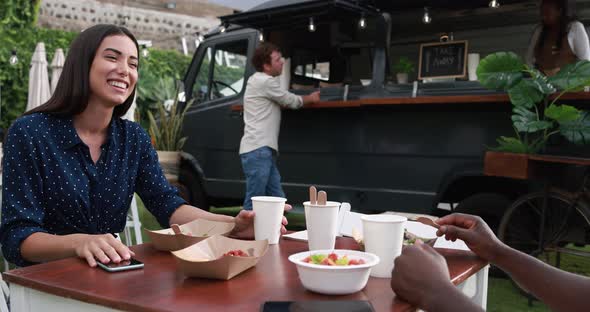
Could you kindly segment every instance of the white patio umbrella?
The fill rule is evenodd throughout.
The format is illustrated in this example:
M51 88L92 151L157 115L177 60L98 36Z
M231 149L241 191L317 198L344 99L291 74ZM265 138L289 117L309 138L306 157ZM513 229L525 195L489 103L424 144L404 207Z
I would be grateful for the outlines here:
M57 85L60 76L65 62L65 58L63 50L60 48L56 49L56 50L50 66L52 70L51 79L51 93L53 94Z
M43 42L39 42L36 47L35 51L32 58L29 79L29 83L28 100L26 109L27 111L43 104L50 98L50 89L48 73L45 46Z

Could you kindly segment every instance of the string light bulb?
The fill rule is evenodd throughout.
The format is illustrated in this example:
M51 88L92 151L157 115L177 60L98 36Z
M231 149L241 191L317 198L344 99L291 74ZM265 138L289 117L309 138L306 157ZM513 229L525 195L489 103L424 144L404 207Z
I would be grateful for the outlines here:
M226 31L227 27L225 23L223 23L221 24L219 29L220 33L224 33Z
M495 9L499 8L500 6L500 5L499 1L495 0L491 0L489 3L489 7Z
M10 65L14 65L13 66L17 64L19 60L17 56L17 52L14 48L11 53L11 58L10 56L9 61Z
M308 28L309 32L315 32L316 28L314 22L313 17L310 17L309 19L309 23Z
M149 51L145 45L142 45L142 50L141 52L143 57L146 58L149 56Z
M366 22L365 15L366 14L362 13L361 18L359 20L359 28L361 29L365 29L366 27Z
M260 30L259 35L259 41L262 42L264 41L264 34L262 30Z
M430 24L432 20L429 13L428 7L425 7L424 10L424 14L422 18L423 23L426 24Z

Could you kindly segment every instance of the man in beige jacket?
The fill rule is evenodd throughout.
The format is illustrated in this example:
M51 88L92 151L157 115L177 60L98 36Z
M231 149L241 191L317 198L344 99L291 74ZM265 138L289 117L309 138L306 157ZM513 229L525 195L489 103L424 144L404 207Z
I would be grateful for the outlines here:
M320 99L319 90L305 96L299 96L282 89L278 77L282 72L284 61L278 47L270 43L262 43L256 50L252 58L252 62L257 72L248 79L244 97L244 134L241 140L239 152L246 181L246 194L244 202L244 210L252 210L251 196L273 196L284 197L285 195L280 183L281 178L276 163L276 157L278 150L278 140L281 118L281 106L293 109L297 109L308 103L318 102Z

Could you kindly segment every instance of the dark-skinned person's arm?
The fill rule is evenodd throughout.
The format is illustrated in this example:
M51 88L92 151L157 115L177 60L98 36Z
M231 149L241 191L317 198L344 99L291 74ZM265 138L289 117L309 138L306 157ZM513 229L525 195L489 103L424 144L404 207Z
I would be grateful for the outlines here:
M426 311L432 312L461 311L484 311L479 306L461 292L450 280L450 275L447 264L444 258L433 248L419 240L412 246L405 246L400 256L396 258L392 275L391 286L396 295L402 299Z
M453 214L435 221L441 226L436 235L452 240L462 239L472 251L482 258L494 264L510 275L518 284L541 300L553 311L588 311L588 296L590 292L590 278L577 275L557 269L537 259L512 248L502 243L480 217L462 214Z

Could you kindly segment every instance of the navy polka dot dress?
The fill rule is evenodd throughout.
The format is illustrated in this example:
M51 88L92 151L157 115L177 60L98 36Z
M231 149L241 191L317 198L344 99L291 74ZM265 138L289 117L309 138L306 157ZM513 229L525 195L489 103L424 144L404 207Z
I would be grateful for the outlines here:
M169 219L175 209L185 203L176 189L167 182L159 165L156 153L147 134L137 123L115 118L110 123L106 142L102 145L100 158L96 163L92 161L89 148L81 140L76 132L71 118L60 118L44 113L36 113L19 118L10 128L4 145L2 210L0 232L0 241L4 255L10 262L23 266L33 264L21 258L20 245L31 233L42 232L59 235L78 233L94 234L117 233L123 231L133 194L137 192L149 210L163 227L168 227Z

